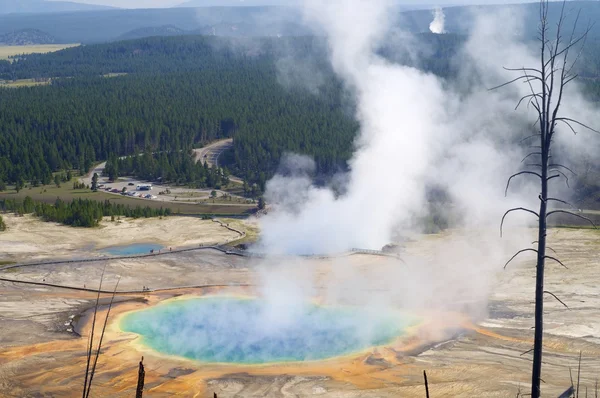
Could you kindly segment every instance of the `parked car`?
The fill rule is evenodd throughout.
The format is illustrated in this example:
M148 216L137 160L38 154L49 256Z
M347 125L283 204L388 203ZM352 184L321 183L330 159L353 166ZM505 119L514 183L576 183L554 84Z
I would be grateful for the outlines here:
M129 185L127 186L134 186L135 184L131 182L127 184Z

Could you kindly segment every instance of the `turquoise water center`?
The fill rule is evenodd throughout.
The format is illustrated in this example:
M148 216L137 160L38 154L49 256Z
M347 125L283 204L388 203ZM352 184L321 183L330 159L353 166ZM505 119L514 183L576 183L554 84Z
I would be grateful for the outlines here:
M388 344L403 333L407 327L414 323L414 319L396 311L376 311L346 307L331 307L308 304L273 303L256 299L244 299L229 297L208 297L193 299L172 301L147 309L125 315L120 324L122 330L140 335L144 344L161 353L183 357L204 362L256 364L274 362L319 360L357 352L373 346Z
M102 249L102 251L115 256L127 256L134 255L149 254L153 251L156 252L163 248L163 246L157 244L145 243L137 243L135 244L126 245L120 246L115 246L109 247Z

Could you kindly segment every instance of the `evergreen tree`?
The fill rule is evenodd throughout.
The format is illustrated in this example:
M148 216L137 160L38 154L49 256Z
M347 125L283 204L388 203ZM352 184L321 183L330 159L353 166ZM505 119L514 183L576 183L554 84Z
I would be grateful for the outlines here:
M93 191L97 191L98 179L98 174L96 173L95 172L92 178L92 182L91 189Z
M266 203L263 197L262 196L258 199L258 203L257 207L260 211L261 210L265 209L266 205Z
M77 227L93 227L98 226L103 217L114 216L121 216L137 218L144 217L163 217L171 214L171 210L167 208L153 209L149 207L144 207L138 206L132 209L128 206L118 204L114 204L109 201L99 202L85 199L76 199L70 202L66 202L58 198L53 205L42 202L37 202L28 196L22 202L12 199L6 199L0 200L0 211L11 211L20 215L32 213L46 221L56 222Z
M17 194L22 189L24 184L23 183L22 179L17 179L16 184L15 182L15 187Z

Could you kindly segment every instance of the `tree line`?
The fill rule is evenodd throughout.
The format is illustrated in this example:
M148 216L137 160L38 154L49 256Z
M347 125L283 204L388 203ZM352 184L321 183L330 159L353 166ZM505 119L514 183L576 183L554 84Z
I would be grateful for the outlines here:
M56 171L75 169L85 174L95 162L111 159L115 170L149 179L159 178L204 187L216 187L225 176L225 170L207 171L201 165L194 165L187 153L192 149L219 138L234 137L234 149L221 158L231 172L247 181L246 192L259 196L268 179L275 173L282 155L287 152L307 154L315 159L318 174L327 175L346 169L359 125L353 120L353 104L349 102L341 84L327 65L327 53L322 39L309 37L287 38L242 39L184 36L180 37L158 37L104 44L77 47L50 54L28 55L12 63L0 62L0 77L56 77L49 86L0 90L0 184L51 184ZM420 35L419 58L387 47L379 49L380 54L401 63L411 65L449 79L456 77L455 56L464 42L464 35ZM585 54L581 68L585 89L591 98L600 99L600 85L595 77L600 69L600 45L592 44ZM319 78L314 93L302 88L310 77L297 74L307 64ZM156 154L144 157L144 164L134 161L140 152ZM119 72L129 73L124 76L108 78L100 76ZM114 160L124 156L131 157L121 161Z
M0 61L0 79L11 80L17 79L92 76L99 76L117 73L160 75L211 69L229 70L238 68L240 64L268 67L283 57L303 57L308 54L322 59L326 65L324 40L318 37L250 38L232 38L211 36L191 35L172 37L152 37L109 43L74 47L48 54L31 54L14 57L11 61Z
M28 196L22 200L10 199L4 199L0 200L0 211L5 212L12 212L19 215L32 214L47 222L55 222L76 227L94 227L98 226L103 217L113 217L121 216L135 218L147 218L152 217L167 216L172 214L171 210L167 208L154 209L149 207L145 207L137 206L134 208L120 204L114 204L107 200L103 202L86 199L77 199L67 202L57 198L54 204L50 204L34 200Z
M148 150L143 153L121 158L114 156L109 157L104 171L110 180L114 180L119 176L125 175L144 180L153 180L180 185L184 184L197 188L213 188L218 189L229 184L229 172L227 168L209 167L205 160L196 161L194 152L174 151L153 153Z

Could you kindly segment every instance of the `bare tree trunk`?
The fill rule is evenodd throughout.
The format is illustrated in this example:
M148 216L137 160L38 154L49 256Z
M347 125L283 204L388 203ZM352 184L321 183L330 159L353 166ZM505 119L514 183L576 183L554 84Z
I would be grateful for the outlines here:
M142 398L143 394L144 383L145 375L145 371L143 363L143 358L142 356L140 363L139 361L138 382L136 390L136 398Z
M548 188L547 172L548 158L548 145L544 141L544 134L542 134L542 158L540 208L539 212L538 233L537 263L536 270L535 309L535 325L533 359L532 378L532 385L531 398L539 398L541 394L540 387L542 358L543 326L544 288L545 255L546 249L547 221L546 222L547 210Z

